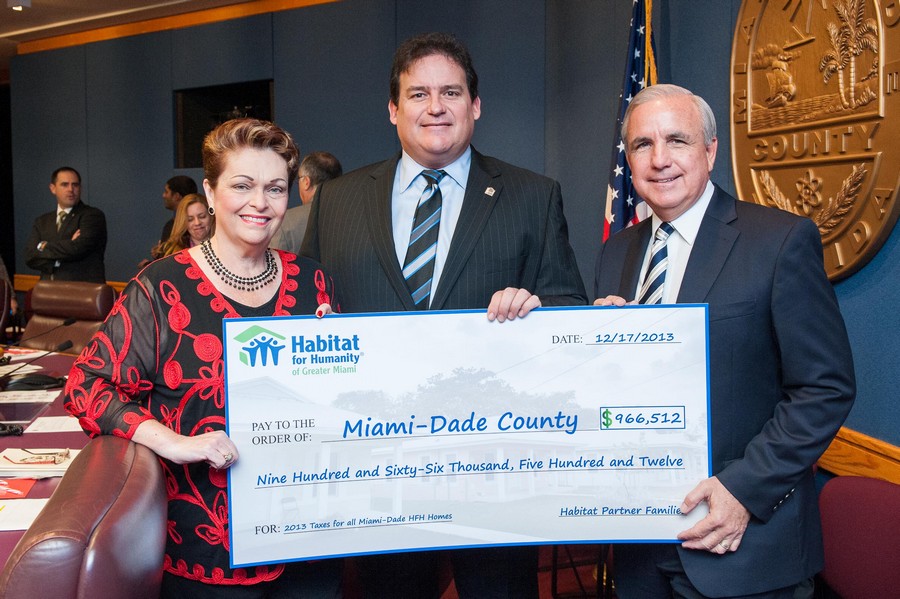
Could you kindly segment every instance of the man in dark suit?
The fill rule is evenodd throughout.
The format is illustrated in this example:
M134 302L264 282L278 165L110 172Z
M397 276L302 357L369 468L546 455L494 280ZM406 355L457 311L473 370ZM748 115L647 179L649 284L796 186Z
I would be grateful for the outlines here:
M26 265L41 272L41 279L106 283L104 256L107 239L106 221L102 211L81 202L81 176L75 169L70 167L61 167L52 173L50 190L57 200L57 209L42 215L35 220L25 248Z
M386 161L366 167L321 185L313 204L301 253L322 262L330 270L340 291L342 312L460 309L488 308L487 317L501 322L523 316L539 305L586 304L585 293L568 239L558 182L478 153L469 144L480 112L477 75L466 47L447 34L427 34L407 40L395 51L388 108L391 122L396 125L403 152ZM456 584L461 597L537 597L535 548L462 549L451 553ZM360 559L364 587L370 597L438 597L435 553L412 553ZM421 255L423 264L432 261L423 283L410 283L421 270L413 269L411 234L414 218L437 195L441 198L439 219L429 220L415 231L426 231L438 220L436 239Z
M338 159L329 152L321 151L315 151L306 155L301 162L298 173L297 184L301 205L288 209L277 232L270 242L270 247L282 249L294 253L299 253L307 226L311 205L319 186L326 181L342 176L343 170Z
M620 598L689 597L792 597L795 587L823 567L823 550L812 468L846 418L856 394L850 345L834 293L824 271L821 240L814 222L784 212L737 200L709 182L717 147L714 117L706 101L673 84L648 87L632 100L623 121L622 135L636 190L653 211L653 216L606 241L597 260L596 305L622 305L642 295L647 270L663 275L661 303L709 303L712 477L702 481L685 497L680 510L689 512L705 502L710 513L693 527L679 534L680 545L621 545L615 547L617 593ZM666 247L664 267L648 268L655 254L658 243ZM673 228L666 239L650 244L667 222Z

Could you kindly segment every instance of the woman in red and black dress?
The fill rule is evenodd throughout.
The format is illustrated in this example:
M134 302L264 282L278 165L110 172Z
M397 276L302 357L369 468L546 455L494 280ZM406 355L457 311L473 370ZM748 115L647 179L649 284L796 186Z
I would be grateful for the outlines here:
M298 151L289 134L271 123L240 118L223 124L206 136L203 147L204 183L210 211L217 217L215 235L202 244L153 262L129 282L104 325L77 359L66 387L66 406L89 435L115 434L151 448L161 459L166 478L169 503L167 544L163 580L163 597L339 597L339 560L230 569L229 562L228 509L225 470L238 459L238 450L225 433L222 318L327 313L335 303L332 280L318 263L267 247L286 212L289 190L298 172Z

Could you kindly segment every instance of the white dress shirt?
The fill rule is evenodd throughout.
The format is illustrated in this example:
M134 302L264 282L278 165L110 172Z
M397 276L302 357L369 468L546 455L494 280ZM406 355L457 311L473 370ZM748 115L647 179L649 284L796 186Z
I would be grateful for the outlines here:
M708 180L705 190L695 204L673 221L669 221L675 231L668 237L666 244L668 261L661 304L672 304L676 303L688 261L702 221L714 192L714 185ZM652 217L652 224L651 241L647 248L634 298L638 298L650 261L653 238L658 227L664 222L654 213Z
M427 169L417 163L404 151L396 169L392 193L392 224L395 248L400 268L404 264L417 205L420 198L427 185L426 177L420 176L422 171ZM439 184L442 195L442 206L431 291L429 303L434 296L449 250L456 224L460 215L465 194L465 189L471 164L471 146L454 162L440 169L446 172Z

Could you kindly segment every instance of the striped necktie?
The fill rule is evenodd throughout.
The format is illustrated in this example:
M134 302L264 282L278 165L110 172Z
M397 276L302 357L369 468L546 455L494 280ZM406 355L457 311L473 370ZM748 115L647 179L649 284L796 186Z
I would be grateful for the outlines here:
M57 231L60 231L65 218L67 213L64 211L60 210L58 212L56 224L57 228Z
M663 222L656 231L653 245L651 249L651 256L644 282L639 295L639 304L657 304L661 303L668 261L667 240L674 230L671 224L667 222Z
M421 173L428 183L419 200L415 215L409 243L403 268L403 274L417 309L427 309L429 305L441 212L442 198L439 183L446 173L438 170L425 170Z

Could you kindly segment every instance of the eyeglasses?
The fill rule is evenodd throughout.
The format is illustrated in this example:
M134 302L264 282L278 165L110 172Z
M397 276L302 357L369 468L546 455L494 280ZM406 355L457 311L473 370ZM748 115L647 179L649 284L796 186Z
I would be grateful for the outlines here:
M66 449L52 452L34 452L24 448L20 450L29 455L23 458L11 459L7 456L2 456L8 461L14 464L34 464L38 465L43 464L60 464L66 461L70 455L70 450Z

